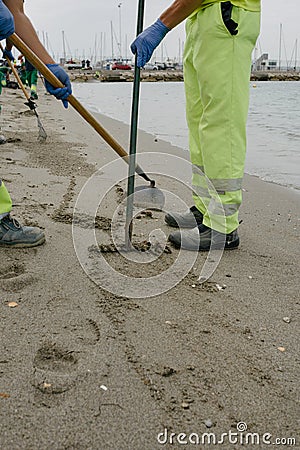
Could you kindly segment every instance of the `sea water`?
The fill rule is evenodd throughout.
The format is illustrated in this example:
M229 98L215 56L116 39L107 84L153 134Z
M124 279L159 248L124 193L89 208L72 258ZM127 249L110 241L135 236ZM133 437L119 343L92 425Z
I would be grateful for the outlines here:
M300 190L300 82L273 82L250 82L250 102L248 124L247 128L248 146L246 161L246 173L256 175L265 180L288 186ZM184 150L188 150L188 131L185 118L185 109L184 86L182 82L146 82L141 84L139 119L139 128L154 135L158 138L168 141ZM96 81L92 83L73 83L74 94L87 108L128 124L130 123L132 88L132 83L101 83Z

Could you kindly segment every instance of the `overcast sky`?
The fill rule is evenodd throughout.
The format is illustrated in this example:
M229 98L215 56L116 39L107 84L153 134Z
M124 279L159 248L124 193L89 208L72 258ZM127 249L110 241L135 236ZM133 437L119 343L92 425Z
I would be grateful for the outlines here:
M120 16L121 18L122 56L125 56L125 45L127 40L127 50L135 34L137 9L138 0L90 0L86 2L75 0L26 0L25 5L26 12L31 19L39 33L42 42L44 33L45 43L47 35L51 54L55 52L55 59L63 54L62 30L64 30L66 38L66 50L69 55L69 47L73 57L82 56L84 50L86 58L90 56L90 51L94 55L95 39L100 49L100 37L102 32L105 55L111 55L111 21L114 29L114 52L117 57L119 53L118 46L120 31ZM283 36L282 47L282 60L285 61L285 47L288 60L291 59L296 39L298 39L298 55L300 55L300 0L262 0L262 22L261 33L258 43L258 52L266 52L274 59L278 58L280 23L282 23ZM163 56L179 56L179 42L184 42L184 26L180 25L167 35L164 41ZM150 25L172 1L166 0L145 0L145 26ZM156 55L158 60L163 53L160 48Z

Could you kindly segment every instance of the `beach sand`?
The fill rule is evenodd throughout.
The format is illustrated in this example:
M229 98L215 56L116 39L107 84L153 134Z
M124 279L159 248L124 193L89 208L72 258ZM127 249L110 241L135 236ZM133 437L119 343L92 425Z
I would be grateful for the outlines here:
M237 423L245 422L250 433L270 433L272 443L278 438L298 438L299 424L299 259L300 193L246 175L240 229L241 246L238 250L224 254L218 268L207 283L200 285L198 281L201 266L207 255L199 255L190 272L171 290L151 298L126 298L102 289L87 276L77 259L72 240L72 210L78 195L85 182L99 169L99 182L101 186L101 167L116 158L115 154L71 107L67 111L53 98L44 94L41 87L38 112L48 135L46 143L38 143L37 119L28 112L20 91L5 89L2 98L2 133L12 141L0 147L1 174L13 198L15 217L29 225L36 224L45 229L47 240L45 245L32 249L0 249L0 312L1 342L0 365L0 450L39 449L94 449L151 450L164 446L157 441L157 435L167 429L175 434L173 448L181 448L175 438L180 433L215 433L218 439L230 430L237 432ZM139 277L155 275L173 263L179 252L169 245L170 253L163 253L157 261L148 265L128 263L117 253L106 255L110 266ZM98 212L97 238L101 242L110 243L109 225L125 184L113 187L108 200ZM151 227L160 228L167 234L170 230L164 223L162 212L154 211L152 216L142 216L134 222L135 239L144 240ZM141 131L138 146L149 151L183 155L180 150ZM104 116L98 116L100 121L124 147L128 147L128 127ZM159 177L159 187L176 191L176 182ZM225 439L221 449L242 448ZM176 192L189 202L188 192Z

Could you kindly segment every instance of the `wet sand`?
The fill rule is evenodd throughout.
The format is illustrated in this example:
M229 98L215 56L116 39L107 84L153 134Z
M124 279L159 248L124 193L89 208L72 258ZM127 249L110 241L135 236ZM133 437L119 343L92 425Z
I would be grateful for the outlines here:
M150 450L163 447L156 437L166 429L176 434L173 445L165 448L182 448L176 440L179 433L214 433L219 440L222 433L236 432L238 422L246 422L249 433L271 433L270 443L277 438L295 438L299 440L299 259L300 196L297 192L246 175L240 230L241 245L238 250L224 254L216 271L207 283L200 285L197 281L205 255L199 255L188 275L169 291L151 298L126 298L103 290L86 275L75 254L72 237L72 217L74 204L84 183L100 168L99 183L103 182L101 167L115 158L115 154L71 108L66 111L40 88L39 114L48 135L47 143L39 144L36 118L28 113L20 92L6 89L2 96L2 132L13 141L0 147L1 174L13 198L15 217L29 225L35 223L46 230L47 244L34 249L0 249L0 314L1 342L0 365L0 448L5 450L30 449L95 449ZM117 270L140 277L154 276L173 263L179 252L168 245L169 251L149 265L128 263L117 252L105 255L109 264ZM126 186L121 184L112 188L109 198L98 211L96 234L99 243L110 243L110 221ZM151 227L160 228L167 234L170 230L164 225L162 212L154 211L152 216L141 215L135 222L135 240L145 240ZM143 150L181 155L180 150L145 133L139 133L139 144ZM103 125L127 148L128 126L99 115ZM176 182L159 177L160 185L166 189L177 190ZM224 449L241 448L225 439ZM188 192L176 192L190 203ZM261 445L244 447L265 448Z

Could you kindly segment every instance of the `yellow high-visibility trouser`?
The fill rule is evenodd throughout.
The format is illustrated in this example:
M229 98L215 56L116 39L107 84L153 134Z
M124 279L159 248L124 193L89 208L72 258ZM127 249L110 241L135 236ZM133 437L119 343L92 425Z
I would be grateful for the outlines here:
M3 181L0 180L0 215L11 212L12 206L12 202L9 194L3 182Z
M184 54L184 75L186 99L186 111L189 134L190 155L193 166L193 196L196 207L204 214L203 224L222 233L230 233L238 227L238 210L242 200L242 185L246 148L246 123L248 114L251 55L260 30L260 13L249 11L233 6L230 17L238 24L236 36L230 33L224 23L220 3L215 3L197 13L186 21L186 40Z

